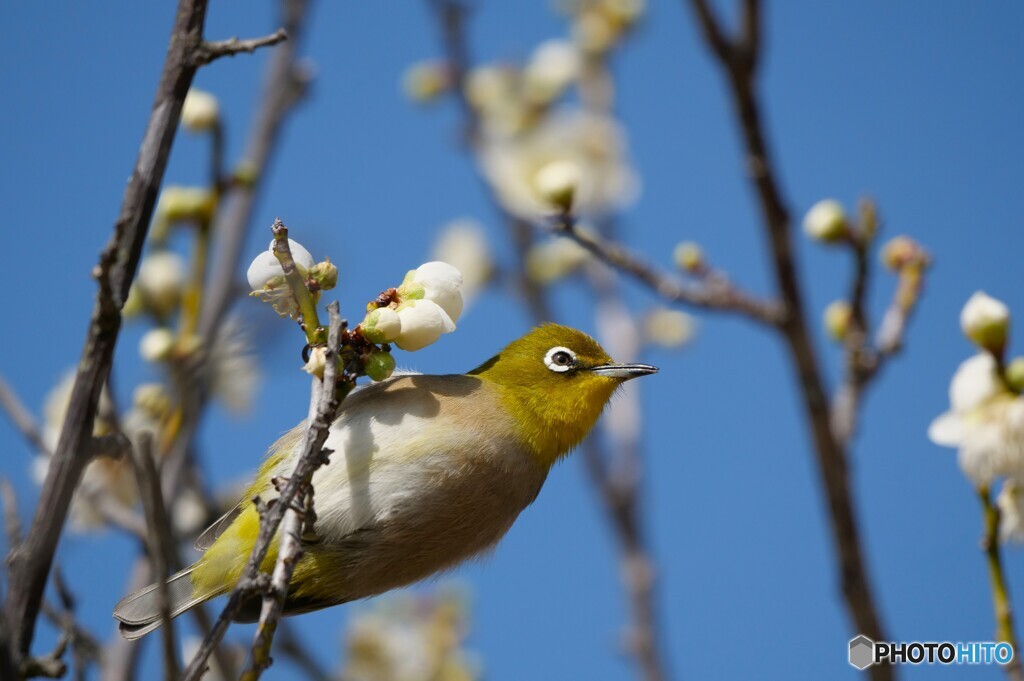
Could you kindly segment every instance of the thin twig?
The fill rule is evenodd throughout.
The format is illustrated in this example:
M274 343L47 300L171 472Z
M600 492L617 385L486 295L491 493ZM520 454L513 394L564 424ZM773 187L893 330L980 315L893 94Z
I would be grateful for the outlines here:
M1008 586L1005 577L999 540L1000 510L998 506L992 503L989 489L985 487L978 490L979 497L983 509L984 531L981 546L985 554L990 578L996 624L996 640L1008 643L1012 646L1014 653L1011 661L1003 667L1009 681L1024 681L1024 670L1019 656L1020 650L1014 627L1014 620Z
M272 587L260 570L285 515L309 487L313 474L326 459L323 446L346 386L342 386L340 398L331 390L324 389L316 393L317 400L316 417L308 423L302 449L293 472L283 490L273 504L268 505L261 516L260 531L243 573L218 619L184 674L183 681L195 681L202 675L208 658L245 602L256 594L265 593ZM328 306L330 317L327 360L322 386L334 386L338 376L336 359L338 355L342 324L336 302ZM251 670L256 679L269 662L269 650L276 618L271 614L265 619L261 611L262 622L257 633L258 641L253 645L259 647L259 658L254 651ZM274 594L283 602L287 592Z
M154 578L157 584L157 602L161 620L161 637L163 645L164 676L167 681L174 681L179 674L178 654L174 630L171 621L171 605L167 581L169 566L174 559L174 541L171 527L161 491L158 472L155 465L153 447L153 435L148 431L142 431L136 436L132 454L132 463L148 529L146 545Z
M764 226L771 244L772 263L778 288L786 313L780 328L797 374L805 412L812 434L821 483L827 500L842 592L855 629L873 640L888 640L877 611L866 566L848 473L846 450L832 432L830 406L806 319L801 286L792 244L790 216L776 178L765 137L754 78L760 45L760 12L758 0L747 0L743 33L735 42L725 35L706 0L690 0L706 42L728 77L729 89L746 150L747 168L758 197ZM895 677L891 666L875 665L869 669L874 681L887 681Z
M99 289L61 434L44 483L31 530L10 563L10 588L5 605L6 620L15 626L12 655L26 658L30 650L43 593L72 496L87 462L88 448L101 389L106 381L121 324L121 312L139 261L159 188L178 126L182 105L195 73L194 53L201 44L208 0L181 0L149 121L124 197L114 232L94 271Z
M15 427L35 450L42 452L47 450L43 437L31 413L4 379L0 375L0 406L7 414Z
M596 235L576 229L573 221L564 216L559 216L551 226L552 233L572 239L603 262L633 277L651 289L666 301L685 304L714 311L738 312L754 320L770 326L780 325L783 321L784 314L780 305L774 302L761 300L740 290L723 277L708 278L702 286L689 286L652 267L620 245Z
M258 38L244 40L234 37L221 41L203 41L192 57L195 66L203 66L222 57L233 57L240 53L252 53L258 48L275 45L288 39L288 34L284 28L280 28L272 34Z

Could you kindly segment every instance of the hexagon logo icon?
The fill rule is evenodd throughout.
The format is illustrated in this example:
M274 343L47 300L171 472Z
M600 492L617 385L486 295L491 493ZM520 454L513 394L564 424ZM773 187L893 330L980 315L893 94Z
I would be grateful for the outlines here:
M874 642L862 634L849 641L849 663L857 669L863 670L874 663Z

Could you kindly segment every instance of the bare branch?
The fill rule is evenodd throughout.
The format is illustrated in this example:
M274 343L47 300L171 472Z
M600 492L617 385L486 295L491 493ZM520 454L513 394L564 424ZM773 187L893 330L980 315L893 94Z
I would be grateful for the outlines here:
M887 640L876 607L864 558L848 473L845 446L833 435L829 402L805 315L802 290L796 265L790 227L790 216L777 181L765 138L759 102L755 89L754 68L758 57L750 52L761 45L756 31L758 16L757 0L748 0L747 22L753 29L747 29L746 42L734 43L728 38L711 12L706 0L690 0L708 46L728 76L730 92L747 155L746 165L759 200L763 223L771 244L772 263L780 297L784 302L786 314L780 330L785 340L799 381L805 412L813 439L821 483L827 500L842 592L855 629L875 640ZM892 667L876 665L871 668L872 677L877 681L893 679Z
M323 448L340 402L353 385L344 383L335 388L338 377L337 360L343 323L338 313L338 306L336 302L328 306L330 317L327 359L323 382L314 379L314 385L321 385L312 392L315 399L314 418L308 422L302 449L293 472L279 497L261 513L260 532L244 571L220 616L184 674L183 681L195 681L202 675L209 657L246 600L259 593L271 593L280 603L267 613L262 612L250 668L244 673L246 678L256 679L269 664L269 653L274 629L288 591L273 588L260 569L280 525L297 500L303 499L310 485L313 473L325 462L326 457ZM287 555L282 548L279 552L278 562ZM279 572L275 564L275 576Z
M121 309L125 301L139 261L158 191L178 125L182 104L197 69L192 56L201 43L207 0L180 0L168 50L149 121L110 242L103 252L94 273L98 281L99 290L63 427L42 491L32 527L10 564L10 588L5 605L5 614L13 629L14 656L27 656L30 649L43 592L71 499L85 465L99 396L108 374L121 323Z
M688 286L649 265L620 245L593 234L577 230L569 216L561 216L552 227L553 233L571 238L603 262L633 277L651 289L667 302L680 303L715 311L738 312L756 321L772 326L782 324L783 314L780 304L770 301L762 301L740 290L724 278L708 278L701 287Z
M31 413L24 405L17 395L4 379L0 375L0 406L7 414L15 427L36 451L43 451L47 450L40 431Z
M284 28L280 28L272 34L258 38L242 40L236 37L221 41L203 41L193 55L194 65L200 67L222 57L233 57L240 53L252 53L258 48L275 45L288 39L288 34Z
M132 452L132 462L148 530L145 543L152 568L151 572L157 584L158 605L162 624L160 628L163 647L164 676L167 681L173 681L177 678L179 670L177 647L171 619L171 608L167 580L170 565L176 559L172 530L163 498L154 459L152 433L143 430L137 435Z

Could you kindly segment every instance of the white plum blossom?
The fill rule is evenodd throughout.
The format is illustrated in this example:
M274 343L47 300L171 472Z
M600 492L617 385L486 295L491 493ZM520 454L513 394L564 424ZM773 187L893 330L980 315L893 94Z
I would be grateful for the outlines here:
M563 159L550 162L538 170L535 179L537 193L548 204L565 212L570 211L573 205L574 199L580 185L582 173L579 166L575 161Z
M1009 330L1010 316L1008 308L1004 303L989 296L982 291L978 291L972 295L963 308L960 317L960 323L962 331L969 339L980 347L989 351L999 353L1003 350Z
M1024 399L1010 391L999 375L997 362L989 353L981 353L963 362L953 377L950 388L951 409L934 420L928 430L929 438L938 445L959 448L959 464L964 472L976 485L987 486L997 477L1008 477L1024 481Z
M461 289L463 282L463 277L459 270L446 262L432 261L408 272L402 284L397 290L402 301L423 299L436 303L446 314L452 323L458 320L464 305ZM403 319L403 333L405 328Z
M696 322L692 316L682 311L665 308L658 308L647 315L644 321L644 333L648 342L666 348L677 348L683 346L693 338L696 328Z
M219 118L219 103L215 96L207 92L193 88L188 91L183 104L181 114L182 125L191 132L203 132L211 129L217 125Z
M247 279L253 292L265 289L270 282L278 277L283 277L284 273L279 261L274 253L275 240L271 240L268 249L259 254L252 262L247 271ZM301 244L289 238L288 242L292 257L296 265L302 270L307 270L315 266L315 261L311 254Z
M401 315L390 307L375 308L368 312L360 326L364 337L372 343L391 343L401 334L402 328Z
M533 222L542 221L553 212L549 185L543 187L538 180L550 180L543 171L557 161L573 163L580 173L572 195L574 212L585 215L601 215L632 202L638 191L639 182L629 162L624 134L616 121L608 117L574 109L555 111L534 127L514 136L495 134L484 135L479 154L482 170L502 206L514 216Z
M840 240L847 234L848 228L846 214L841 204L833 199L825 199L815 204L807 213L804 219L803 225L805 233L811 238L819 241L832 242Z
M588 251L574 240L566 237L558 237L532 245L527 254L525 266L527 275L532 281L542 284L549 284L576 271L591 257ZM583 229L577 226L577 230Z
M573 44L564 40L549 40L537 45L523 71L523 86L527 97L540 104L547 104L559 97L578 77L581 67L581 55Z
M421 349L437 341L441 335L454 331L456 327L454 321L441 306L431 300L425 299L402 302L397 308L397 312L401 320L401 333L395 340L395 344L404 351L415 351Z

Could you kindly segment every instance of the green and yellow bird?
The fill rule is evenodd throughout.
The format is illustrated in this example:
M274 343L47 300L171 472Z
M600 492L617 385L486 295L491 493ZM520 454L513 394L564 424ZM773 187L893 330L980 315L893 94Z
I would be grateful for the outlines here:
M616 389L626 380L658 371L652 365L615 363L595 340L576 329L546 323L505 347L502 351L466 375L402 375L356 390L346 400L325 444L334 454L314 475L315 536L304 536L304 554L296 566L286 602L285 614L301 613L379 594L417 581L451 567L494 546L537 495L552 465L572 450L588 434ZM301 424L274 444L240 504L201 535L195 546L205 552L197 562L169 579L172 617L232 589L241 574L258 535L259 516L251 500L255 495L267 500L277 496L270 479L292 473L305 425ZM113 611L124 637L134 640L159 626L160 618L155 584L123 599ZM271 572L277 553L276 539L261 568ZM239 618L249 622L258 616L258 604Z

